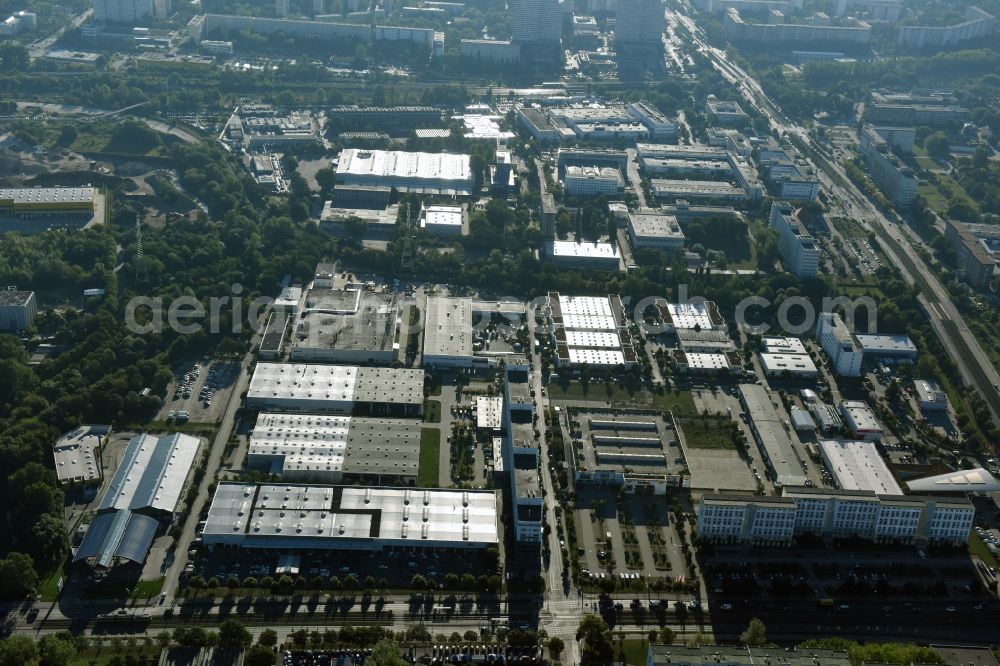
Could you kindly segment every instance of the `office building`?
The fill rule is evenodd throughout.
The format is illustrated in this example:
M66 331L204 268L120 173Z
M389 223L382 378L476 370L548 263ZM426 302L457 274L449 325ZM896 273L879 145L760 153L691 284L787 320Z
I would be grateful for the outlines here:
M516 555L536 563L542 549L545 503L539 467L540 457L533 433L534 405L530 392L529 377L530 367L526 359L510 359L504 369L502 430L500 456L494 458L494 476L506 481L511 509L511 526L514 538Z
M916 136L916 128L912 127L882 126L873 126L871 129L884 140L891 150L906 154L911 154Z
M18 334L31 326L37 313L37 299L34 291L20 291L8 288L0 291L0 331L6 331Z
M846 326L839 314L827 312L821 312L818 317L817 322L816 336L820 344L830 359L836 373L841 376L859 377L863 358L863 351L855 336Z
M547 259L563 267L584 270L601 270L616 271L621 269L621 256L617 245L607 242L586 242L566 241L553 239L546 242L544 248Z
M275 16L280 19L288 18L289 13L290 0L275 0Z
M727 34L731 40L773 44L787 42L808 43L813 44L826 43L864 45L869 43L871 35L871 25L862 20L855 20L846 25L830 25L828 17L814 16L810 22L802 23L791 23L777 22L765 23L745 21L737 8L731 8L726 11L724 24Z
M599 167L567 166L565 172L564 182L566 194L576 196L613 196L623 192L625 183L620 171L612 167Z
M913 389L920 409L924 412L938 412L947 411L949 405L949 401L947 395L937 382L931 379L918 379L913 381Z
M883 427L874 412L864 401L854 400L843 400L837 406L846 426L854 438L872 442L881 440L883 433Z
M958 124L967 121L969 109L954 105L951 97L943 95L930 95L924 96L908 94L893 94L873 92L871 102L865 105L865 120L876 125L913 126L927 125L931 126Z
M246 398L247 409L308 413L391 416L418 416L423 412L423 370L400 368L382 368L294 363L257 363Z
M368 185L390 187L402 192L436 195L469 196L474 186L469 155L355 149L349 148L341 152L336 171L337 189L342 184L351 186Z
M904 164L893 154L889 145L872 127L866 126L861 130L859 147L866 160L872 180L879 186L894 203L901 206L907 206L913 203L916 197L919 181L914 171Z
M915 345L909 337L903 334L863 334L859 333L854 336L861 350L865 357L879 361L890 359L894 362L908 361L912 362L916 359L918 351Z
M200 48L204 53L212 55L233 55L233 42L226 40L203 40L200 44Z
M248 444L247 466L278 476L284 481L327 483L365 482L369 483L414 485L417 477L420 448L420 422L412 419L355 417L339 415L260 413Z
M512 41L519 43L560 42L562 33L563 3L559 0L514 0L511 5L512 19Z
M117 469L97 506L95 513L73 558L73 562L85 562L99 575L122 563L143 564L162 522L169 522L175 515L190 472L194 467L201 442L198 438L182 434L159 436L141 434L132 438L124 451Z
M905 25L899 27L898 43L904 47L917 49L928 48L943 48L954 47L967 42L985 38L993 34L996 26L996 17L975 6L967 6L965 10L965 20L949 26L935 26Z
M662 49L662 43L665 24L665 10L662 0L618 0L617 11L614 34L616 47L642 47L655 50Z
M480 490L449 490L379 487L221 482L216 489L202 535L203 542L211 549L304 551L421 552L462 552L498 545L498 513L496 492Z
M790 272L801 278L815 277L818 270L820 251L813 237L799 222L791 205L782 201L772 203L770 214L770 226L778 232L780 253L785 264Z
M633 116L637 118L649 131L649 139L656 141L669 141L677 138L677 123L671 120L661 111L649 102L630 102L627 107ZM659 7L660 15L664 16L662 4L658 0L654 3ZM663 28L661 23L659 30L660 35L657 36L657 42L661 39ZM619 22L616 34L621 25ZM650 0L645 0L648 4Z
M735 9L748 14L757 14L764 15L773 9L788 11L792 5L786 0L697 0L696 5L701 12L720 14L724 14L730 9Z
M465 58L485 63L502 64L513 64L519 62L521 51L520 45L509 40L462 39L460 43L460 54Z
M737 101L719 100L713 95L709 95L706 104L706 112L715 118L718 123L722 125L733 126L742 126L747 122L748 117Z
M869 441L833 440L821 440L818 444L822 458L838 489L871 491L881 495L903 495L901 489L879 453L876 445Z
M685 238L676 217L671 215L661 214L654 210L646 210L628 214L628 232L633 248L652 248L670 252L684 248Z
M464 213L462 206L449 206L433 205L422 208L420 226L431 234L441 236L461 236L463 232Z
M712 541L753 543L791 546L796 535L809 534L828 539L860 538L882 543L939 544L957 546L965 544L974 519L975 508L967 498L945 498L924 496L884 495L862 490L840 491L803 487L784 487L780 497L715 494L711 493L703 495L699 504L697 528L700 536Z
M808 478L804 470L804 466L797 454L791 437L772 402L771 395L765 387L757 384L739 384L740 402L748 416L748 424L774 486L798 486L805 485Z
M130 24L140 23L147 20L154 15L153 0L93 0L93 23Z
M586 364L591 367L612 366L630 367L636 363L636 355L621 299L616 294L605 297L567 296L551 291L548 296L548 312L551 325L552 342L559 366Z
M650 183L654 198L672 201L680 199L696 201L745 202L754 199L745 189L729 183L716 181L698 180L650 179Z
M304 304L294 321L291 343L290 359L295 362L307 362L390 365L397 359L401 307L397 294L390 292L383 293L359 289L326 289L313 286L306 294Z
M111 425L81 425L73 430L63 434L53 446L53 458L55 471L60 485L79 484L97 484L103 477L101 450L111 432Z

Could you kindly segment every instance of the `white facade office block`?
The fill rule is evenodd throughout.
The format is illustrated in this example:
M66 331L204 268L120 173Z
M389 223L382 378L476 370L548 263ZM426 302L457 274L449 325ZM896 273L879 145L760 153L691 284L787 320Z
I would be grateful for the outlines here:
M839 314L824 312L819 315L817 322L816 336L822 347L829 357L837 374L843 376L858 377L860 373L863 356L863 351L856 339L844 323Z
M617 14L615 29L615 43L643 45L659 48L662 42L665 23L665 10L662 0L618 0Z
M557 42L561 40L563 9L563 3L558 0L513 0L511 7L512 11L512 41L522 43L547 42Z
M814 239L795 217L795 212L792 206L785 202L774 202L771 207L770 220L770 226L779 233L779 246L782 257L787 266L789 271L799 277L815 277L818 269L820 251Z

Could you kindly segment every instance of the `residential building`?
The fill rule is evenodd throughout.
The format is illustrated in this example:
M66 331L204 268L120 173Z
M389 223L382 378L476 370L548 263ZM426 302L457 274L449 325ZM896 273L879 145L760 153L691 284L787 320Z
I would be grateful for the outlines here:
M513 64L519 62L521 51L520 44L507 40L466 39L462 39L460 45L460 54L465 58L485 63L502 64Z
M968 117L969 109L954 105L950 97L942 95L921 96L909 94L887 94L872 92L872 101L865 106L865 120L877 125L888 124L897 126L950 125L965 122Z
M842 490L858 490L871 491L881 495L902 495L903 491L898 484L879 453L875 443L868 441L836 440L821 440L818 444L822 458L837 487Z
M163 20L169 18L172 12L172 4L171 0L154 0L153 11L154 9L154 18Z
M546 257L554 263L567 268L574 268L584 270L601 270L616 271L621 269L621 256L616 244L605 242L586 242L566 241L554 239L546 242L544 248Z
M751 14L758 14L763 15L775 8L786 12L792 5L786 0L698 0L696 5L700 11L708 13L725 14L729 9L734 9Z
M161 522L170 522L175 515L190 472L194 467L201 442L197 437L181 434L159 436L140 434L132 438L123 452L117 469L98 504L80 545L73 555L73 563L85 562L100 576L121 563L131 563L141 567L160 528Z
M778 232L780 254L789 271L801 278L808 277L815 277L818 270L820 251L815 241L811 235L799 222L795 214L794 208L786 202L777 201L772 204L770 214L770 226Z
M621 173L618 169L611 167L598 167L568 166L565 170L564 184L566 194L576 196L613 196L623 192L625 183Z
M791 546L796 535L811 534L827 539L861 538L880 543L942 544L956 546L966 543L976 510L967 498L944 498L924 496L882 495L867 490L839 491L805 487L784 487L781 496L744 496L709 493L703 495L699 504L697 529L700 535L712 541L753 543Z
M872 130L886 142L890 149L897 151L903 154L911 154L916 136L916 127L882 126L873 126Z
M870 442L880 441L883 434L883 427L874 412L864 401L854 400L846 400L839 403L838 408L846 426L854 438Z
M512 31L513 41L519 43L560 42L562 30L563 4L562 0L514 0L511 7L512 17Z
M213 55L233 55L233 42L226 40L203 40L200 44L201 50L205 53Z
M829 18L815 17L809 23L792 23L776 22L770 23L748 22L744 20L737 8L731 8L726 11L724 25L728 36L731 40L764 43L798 42L815 44L822 43L845 43L863 45L870 43L871 27L866 21L856 20L847 25L829 25Z
M93 0L93 19L94 23L131 24L143 22L153 16L153 0Z
M993 35L996 25L996 18L992 15L976 6L967 6L965 10L965 20L949 26L933 26L905 25L899 27L898 41L901 46L918 49L925 48L941 48L954 47L964 43Z
M233 34L242 31L263 35L283 33L289 36L331 40L355 40L367 43L373 35L369 23L338 23L319 20L260 17L238 15L204 14L198 26L188 26L196 39L210 38L217 33ZM427 28L405 27L375 25L374 40L379 41L403 41L415 43L426 48L428 53L432 52L435 39L435 30ZM95 0L95 2L123 2L129 0ZM137 0L151 5L152 0Z
M896 205L905 206L912 204L916 197L919 181L914 172L893 155L888 144L872 127L866 126L861 130L859 147L866 160L871 178Z
M17 334L27 329L32 325L38 309L35 291L19 291L15 289L9 288L0 291L0 331L8 331Z
M495 491L286 484L258 484L228 481L218 484L201 537L210 549L303 551L422 552L462 553L471 550L497 546L499 533L497 496Z
M946 223L945 237L950 241L956 256L956 263L957 271L964 281L975 289L984 290L988 289L992 282L996 264L995 258L986 245L961 222L948 219Z
M684 248L685 237L675 216L662 214L654 210L647 210L628 213L628 229L629 237L633 247L637 249L646 247L663 250L668 252Z
M860 373L863 356L863 351L855 336L846 326L838 313L823 312L818 315L817 323L816 336L822 347L830 359L836 373L841 376L858 377Z
M295 363L257 363L246 397L247 409L306 413L399 416L419 416L423 409L423 371L418 369L396 368L383 368Z
M618 0L618 4L614 34L616 46L640 46L653 49L662 49L662 43L665 24L665 12L662 0Z

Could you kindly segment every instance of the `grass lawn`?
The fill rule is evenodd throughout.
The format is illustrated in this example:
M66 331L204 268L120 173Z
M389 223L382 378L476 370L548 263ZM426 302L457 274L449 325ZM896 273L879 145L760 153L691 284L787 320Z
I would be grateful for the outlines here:
M134 599L149 599L157 596L161 593L165 580L164 576L153 580L140 580L133 589L131 596Z
M622 651L624 654L624 663L633 666L643 666L647 663L648 643L645 639L626 639L623 641L614 640L614 646L615 662L621 662Z
M427 423L440 423L441 419L441 405L440 401L434 400L425 400L424 405L425 416L423 420Z
M549 397L554 400L581 400L610 401L623 406L628 406L659 409L664 411L671 410L682 413L694 413L694 403L690 393L668 390L658 393L651 392L645 388L592 382L585 385L578 381L572 381L567 384L548 383Z
M439 486L440 435L440 428L421 428L421 443L417 482L419 487L430 487L435 488Z
M687 445L693 448L708 449L718 449L737 450L732 437L732 421L721 419L699 417L701 418L692 418L678 419L678 426L683 432Z
M852 220L844 218L833 218L833 224L842 235L848 238L864 239L867 238L867 234L863 228L857 223Z
M65 575L64 568L68 562L64 562L59 565L54 567L51 572L46 573L42 572L39 573L38 593L41 597L42 601L49 602L56 600L58 593L58 582L61 576Z
M988 548L976 532L972 530L968 542L969 550L970 554L977 556L989 567L1000 567L996 558Z

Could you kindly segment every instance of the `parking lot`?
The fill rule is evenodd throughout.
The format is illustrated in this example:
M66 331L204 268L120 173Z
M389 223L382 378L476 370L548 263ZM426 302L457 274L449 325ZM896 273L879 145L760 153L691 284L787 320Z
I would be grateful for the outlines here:
M239 364L234 361L214 361L204 358L198 361L186 362L174 368L175 378L168 387L167 396L157 420L181 424L189 421L197 423L213 423L220 420L231 390L238 376Z

